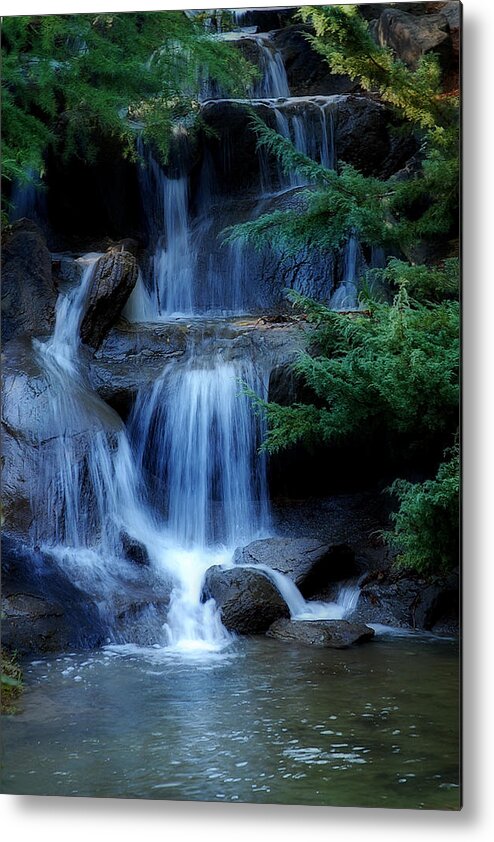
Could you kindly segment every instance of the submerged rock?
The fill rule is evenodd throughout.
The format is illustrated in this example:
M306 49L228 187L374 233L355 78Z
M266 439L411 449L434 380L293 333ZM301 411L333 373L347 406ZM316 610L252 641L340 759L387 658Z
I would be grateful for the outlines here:
M118 245L99 260L92 278L85 313L81 323L80 334L84 343L97 348L120 316L130 294L135 286L138 271L135 256L128 251L120 250Z
M202 596L203 602L210 598L215 599L221 614L222 623L228 630L243 634L264 634L274 621L283 617L289 617L289 610L285 601L275 586L264 573L242 568L227 568L223 566L212 566L206 573Z
M120 536L123 554L126 559L139 566L148 566L150 562L148 551L144 544L130 535L126 532L122 531Z
M267 636L286 642L295 642L321 648L335 648L340 649L371 640L375 634L374 630L363 624L349 622L345 620L326 620L312 621L279 619L268 629Z
M26 219L21 219L5 234L2 256L2 342L7 342L14 337L24 335L37 336L49 334L55 322L55 310L57 291L53 280L51 258L42 233L35 223Z
M259 540L235 551L234 563L247 565L262 564L286 575L294 582L305 597L311 596L323 588L330 582L351 577L357 571L354 552L348 545L344 544L332 546L313 538L287 538L271 538Z

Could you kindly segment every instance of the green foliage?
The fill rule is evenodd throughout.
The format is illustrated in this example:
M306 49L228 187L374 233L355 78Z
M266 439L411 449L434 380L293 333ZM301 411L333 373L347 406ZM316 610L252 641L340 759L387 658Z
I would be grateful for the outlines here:
M330 310L320 304L315 305L295 294L290 295L316 325L317 351L301 353L294 368L314 394L314 404L287 407L259 401L257 406L266 413L269 426L265 446L271 453L298 441L331 443L341 441L350 435L359 439L371 437L381 429L407 440L410 447L423 446L443 432L445 436L457 424L459 345L459 304L454 301L427 306L410 301L403 287L392 305L370 303L368 315L357 315L352 318Z
M264 448L272 453L300 442L310 445L379 440L385 430L390 448L395 441L403 457L428 452L432 472L440 460L443 449L453 441L458 427L460 310L458 301L459 263L453 247L451 256L437 265L417 264L393 257L384 269L370 271L364 281L369 289L376 280L396 294L393 303L378 303L367 294L364 311L350 316L330 311L323 303L309 301L292 292L288 294L295 306L303 309L314 328L311 348L300 355L294 367L313 399L287 406L265 402L251 394L257 410L266 416L268 429ZM228 230L228 239L244 238L260 249L275 243L277 249L294 255L302 246L330 252L342 247L351 234L364 246L382 246L395 254L413 252L425 242L454 238L458 215L459 158L457 98L442 94L440 67L434 56L424 56L413 70L395 59L390 49L376 45L356 6L304 7L299 15L315 28L310 40L335 73L347 74L393 110L417 140L420 148L410 177L367 178L350 166L339 163L338 171L329 171L297 152L285 138L255 120L258 143L279 160L286 171L298 171L310 185L303 193L299 209L268 214ZM393 532L386 539L401 552L399 564L429 574L458 564L458 519L459 457L456 449L434 477L416 485L398 478L391 488L398 502Z
M290 141L269 128L257 117L253 117L251 123L258 136L258 146L262 146L278 158L287 173L295 171L316 186L305 191L303 197L305 209L296 215L292 210L277 211L227 229L226 234L229 242L239 238L250 241L256 248L262 248L275 236L277 248L291 255L306 246L326 250L337 248L345 242L349 231L356 233L362 243L372 245L385 243L392 239L389 221L389 199L392 194L387 183L374 178L366 178L350 165L343 165L338 173L327 169L295 149Z
M460 467L459 452L456 446L446 454L449 458L440 465L435 478L421 483L413 483L402 480L396 480L389 490L399 499L399 510L391 516L395 527L394 532L386 534L387 539L400 553L397 560L397 565L402 568L416 570L424 574L445 572L456 567L459 560L458 523L459 515Z
M407 247L422 239L446 234L457 222L459 175L458 98L441 93L441 75L436 57L425 55L414 72L394 58L391 50L377 45L370 34L367 22L360 17L357 6L332 6L300 9L302 18L311 22L316 34L309 37L314 47L328 62L333 72L347 74L365 89L377 94L414 133L420 144L421 168L415 175L407 179L392 177L386 180L365 177L350 166L340 164L338 173L329 171L295 150L290 142L256 118L251 122L258 135L258 144L277 157L286 172L297 172L315 187L305 194L306 207L296 219L293 211L275 212L229 229L227 239L243 238L259 248L276 238L282 248L293 252L306 246L332 250L342 244L352 231L362 244Z
M441 73L434 56L426 55L421 58L416 69L412 71L402 62L395 59L390 48L377 45L371 34L367 23L359 14L357 5L335 5L320 7L303 7L300 11L302 20L311 22L316 34L310 38L314 47L327 61L333 72L349 75L352 80L357 79L364 89L379 92L381 99L394 107L411 123L423 129L437 131L436 127L455 122L455 100L444 97L441 91Z
M424 264L410 264L402 260L393 258L388 261L387 267L382 270L371 270L369 274L371 278L384 282L391 288L404 287L413 298L422 301L438 302L451 297L457 298L459 289L459 258L449 258L443 261L441 265L431 267Z
M200 79L209 76L235 94L244 93L255 71L236 50L226 43L215 39L181 11L160 12L4 17L2 28L2 113L3 177L8 180L17 178L30 169L42 172L45 153L50 146L65 158L75 155L89 162L93 161L105 137L117 139L126 155L135 155L135 127L126 116L137 117L165 160L173 124L196 111Z
M1 702L0 708L2 713L8 714L15 713L16 707L16 703L22 691L22 672L14 656L9 656L2 650L1 655L0 686L1 692L0 702Z

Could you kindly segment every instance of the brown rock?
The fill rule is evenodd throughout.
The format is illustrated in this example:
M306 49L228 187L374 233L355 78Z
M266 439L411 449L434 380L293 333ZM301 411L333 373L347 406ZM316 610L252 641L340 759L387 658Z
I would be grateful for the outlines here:
M366 642L372 639L375 633L373 629L363 624L352 623L344 620L326 620L312 621L279 619L268 629L267 636L286 642L295 642L321 648L347 648L352 645Z
M239 568L226 568L222 566L213 566L207 571L203 590L203 601L214 598L220 610L222 621L226 628L240 634L264 634L274 621L283 617L289 617L288 606L275 586L265 574L251 569Z
M80 332L83 342L94 347L99 347L106 335L119 318L126 302L137 280L137 265L135 257L129 251L119 251L112 249L99 260L93 275L85 314L82 321Z
M419 59L424 55L430 52L434 52L444 57L448 56L451 51L450 29L447 18L443 14L415 16L407 12L396 9L385 9L382 13L373 32L380 46L389 46L393 51L398 59L402 60L411 69L416 69Z

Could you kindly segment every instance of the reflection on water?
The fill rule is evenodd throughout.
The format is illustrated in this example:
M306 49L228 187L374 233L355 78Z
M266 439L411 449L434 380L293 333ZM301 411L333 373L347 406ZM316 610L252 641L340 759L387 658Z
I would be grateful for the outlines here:
M429 809L457 809L459 805L459 737L457 645L453 642L399 637L348 650L315 650L261 638L237 641L233 648L211 655L200 653L183 658L158 648L114 647L93 653L71 654L38 660L26 665L26 689L21 715L4 718L2 793L10 793L321 805L403 807Z

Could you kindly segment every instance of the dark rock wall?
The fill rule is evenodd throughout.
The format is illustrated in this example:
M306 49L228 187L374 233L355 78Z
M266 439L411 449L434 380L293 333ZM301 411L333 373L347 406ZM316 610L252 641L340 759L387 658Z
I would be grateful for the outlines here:
M2 253L2 342L5 343L16 336L29 335L49 335L55 323L55 309L58 292L53 279L51 257L43 235L37 225L29 220L23 219L15 222L4 238Z

